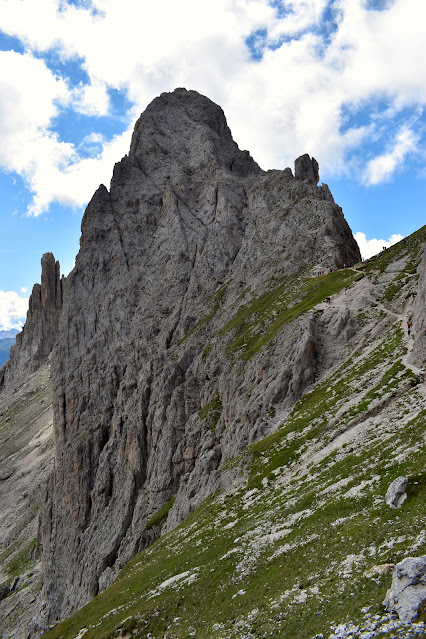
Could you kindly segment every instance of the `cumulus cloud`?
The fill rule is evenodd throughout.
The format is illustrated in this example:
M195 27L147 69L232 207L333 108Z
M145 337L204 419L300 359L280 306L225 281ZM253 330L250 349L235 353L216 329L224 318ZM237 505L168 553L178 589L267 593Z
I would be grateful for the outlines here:
M387 240L373 238L371 239L367 239L366 234L362 232L358 232L353 235L358 244L363 259L368 259L382 251L384 247L388 248L394 244L402 240L404 236L398 234L394 234Z
M364 177L365 184L374 185L382 182L388 180L403 163L408 154L416 150L418 140L418 136L408 127L403 127L396 137L396 139L392 149L385 153L376 157L368 162Z
M78 159L74 156L74 161L69 162L67 166L63 167L52 162L38 165L30 180L31 189L34 193L33 201L29 208L29 214L37 216L44 212L52 200L71 207L82 206L88 201L97 187L102 183L109 186L112 170L115 163L127 153L130 145L130 130L123 134L115 137L109 142L104 145L101 152L93 157Z
M108 114L110 103L109 96L105 84L96 79L90 84L84 85L80 85L73 90L72 98L74 109L79 112L89 116L102 116Z
M16 292L10 291L0 291L0 330L21 329L25 321L26 315L28 308L28 298L20 297Z
M373 185L390 178L421 145L414 133L415 122L400 131L392 148L388 148L389 131L395 131L395 117L402 109L426 104L426 72L424 53L425 0L396 0L385 4L386 10L371 10L365 0L259 0L164 0L160 4L141 0L89 0L78 5L60 0L1 0L0 5L1 30L20 39L28 51L22 55L10 52L1 62L0 137L0 165L21 173L35 195L30 211L38 215L52 201L80 205L89 197L100 180L108 182L113 164L111 150L127 151L123 143L129 139L134 117L159 93L182 85L203 92L223 107L238 145L249 149L263 168L279 168L291 164L296 156L308 152L320 160L322 173L342 173L361 163L355 159L373 138L377 145L376 155L357 179ZM135 108L127 114L128 131L115 140L105 140L103 152L92 146L96 158L84 158L84 149L63 141L52 132L51 123L62 106L88 116L103 116L111 110L110 89L121 91ZM71 87L71 82L51 73L40 57L52 53L82 67L88 80ZM371 111L364 120L345 121L346 108L361 108L370 101L387 105Z
M72 146L59 140L57 135L47 130L51 121L59 113L59 104L66 104L69 98L69 93L66 83L52 74L42 61L29 54L24 55L11 51L0 51L0 166L9 171L15 171L25 178L30 189L36 192L38 188L45 193L45 198L49 200L49 185L39 180L38 175L48 167L56 167L60 171L76 156Z

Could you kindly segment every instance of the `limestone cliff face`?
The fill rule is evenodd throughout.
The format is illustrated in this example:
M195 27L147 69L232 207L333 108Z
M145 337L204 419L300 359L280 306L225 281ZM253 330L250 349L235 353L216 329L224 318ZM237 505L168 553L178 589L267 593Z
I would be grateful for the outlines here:
M0 390L12 384L14 380L20 380L39 369L46 361L52 350L57 338L59 317L62 306L64 282L64 277L60 277L60 264L55 259L52 253L45 253L41 260L41 284L34 285L29 301L29 307L25 324L21 333L16 336L16 344L11 348L9 361L0 369Z
M160 526L145 526L160 507L176 497L164 530L179 523L207 494L218 487L224 462L270 428L273 411L288 408L331 361L321 347L326 335L344 349L353 329L352 317L336 314L335 324L322 328L320 319L308 314L286 325L263 347L245 358L230 344L235 316L259 299L274 287L281 286L283 295L291 293L294 278L311 269L339 267L360 260L359 251L344 217L326 185L318 186L318 163L306 155L296 162L295 177L290 169L264 172L233 140L221 108L196 92L179 89L154 100L136 123L129 155L116 165L109 192L103 185L97 190L84 214L80 249L73 272L69 275L52 366L56 460L42 509L46 613L51 618L66 615L105 587L132 554L158 537Z
M410 361L420 367L426 366L426 319L424 311L426 304L426 246L423 245L419 255L420 263L418 267L419 281L411 321L413 325L413 334L414 344L410 356Z

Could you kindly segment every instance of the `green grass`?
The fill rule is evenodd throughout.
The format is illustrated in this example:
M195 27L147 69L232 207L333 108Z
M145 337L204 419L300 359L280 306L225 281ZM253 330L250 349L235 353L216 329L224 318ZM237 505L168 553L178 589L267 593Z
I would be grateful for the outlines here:
M372 606L372 614L384 612L381 604L390 581L389 577L374 580L364 576L364 572L376 564L394 562L403 558L405 547L402 541L386 546L389 540L409 534L411 539L417 538L425 522L420 513L424 512L425 486L417 484L417 494L411 493L398 515L382 504L373 506L370 494L354 499L332 499L299 522L296 528L284 539L291 548L271 559L273 551L284 547L279 541L257 558L256 569L248 573L241 583L238 578L238 560L244 559L244 550L220 559L238 544L233 541L249 530L248 517L268 523L266 510L260 502L247 513L238 509L241 496L230 497L225 507L231 518L239 514L238 522L230 535L213 523L220 513L217 502L211 501L204 505L179 529L163 538L148 551L135 558L124 570L115 584L67 621L48 633L47 637L73 637L81 627L95 626L86 632L87 639L112 637L116 629L128 626L136 629L135 638L146 637L149 631L156 637L188 637L191 627L197 628L197 637L242 637L241 627L235 624L236 619L247 619L252 610L258 610L249 624L250 631L256 638L265 636L309 638L317 634L330 632L330 620L360 622L362 606ZM171 576L195 569L196 580L179 588L158 590L158 586ZM341 565L351 553L356 556L365 548L378 548L372 557L367 553L350 571L350 580L341 575ZM334 466L321 476L323 482L355 470L362 458L353 456L347 459L348 468ZM313 490L309 498L299 496L298 507L311 507L316 502ZM410 461L414 476L426 461L424 455ZM307 591L307 603L288 605L300 591ZM285 518L289 510L281 499L280 508L275 509L277 521ZM213 623L224 623L224 634L212 632ZM389 474L383 481L382 494L393 475ZM343 517L349 518L329 532L336 521ZM244 595L236 595L242 587ZM193 525L191 533L184 534ZM374 462L371 454L367 461ZM320 591L315 595L315 585Z
M170 500L152 516L146 525L146 529L149 530L155 526L162 524L166 519L170 510L175 502L175 497Z
M218 394L207 404L202 408L198 412L200 418L208 423L209 428L214 431L219 420L222 412L222 403L219 394Z
M382 274L389 265L407 255L409 258L408 263L404 270L407 274L411 274L415 273L416 267L416 258L421 246L426 240L426 226L424 226L408 237L387 249L377 256L372 258L368 263L363 266L363 270L367 273L378 269Z
M35 563L35 561L41 557L41 548L38 543L36 538L31 541L25 547L16 554L7 566L7 571L11 577L19 576Z
M227 346L227 354L236 355L243 360L248 361L275 338L279 332L286 324L310 310L321 301L339 292L345 287L360 279L363 275L351 269L345 269L321 277L309 278L304 277L302 281L285 279L276 287L253 300L248 304L239 308L236 314L227 323L220 332L221 337L232 331L232 337Z

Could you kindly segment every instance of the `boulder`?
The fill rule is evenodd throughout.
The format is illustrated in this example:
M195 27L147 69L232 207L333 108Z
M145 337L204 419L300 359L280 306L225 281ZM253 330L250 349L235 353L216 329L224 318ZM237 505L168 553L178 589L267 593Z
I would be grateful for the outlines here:
M392 586L387 592L384 604L388 611L396 613L401 621L406 624L412 623L418 621L420 616L426 608L426 555L419 557L408 557L396 565L393 573Z
M408 477L400 476L391 483L386 493L385 499L386 503L392 508L396 508L400 507L405 500L407 496L405 492L408 482Z

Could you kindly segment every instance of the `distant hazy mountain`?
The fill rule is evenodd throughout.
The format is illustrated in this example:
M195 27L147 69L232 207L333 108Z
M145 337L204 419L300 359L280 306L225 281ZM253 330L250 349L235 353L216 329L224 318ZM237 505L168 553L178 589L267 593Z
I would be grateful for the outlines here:
M7 361L9 357L9 353L11 346L15 344L16 336L19 332L17 329L12 329L8 330L0 330L0 367Z
M0 330L0 340L12 338L13 339L15 339L17 334L20 332L18 329L11 329L9 330Z

